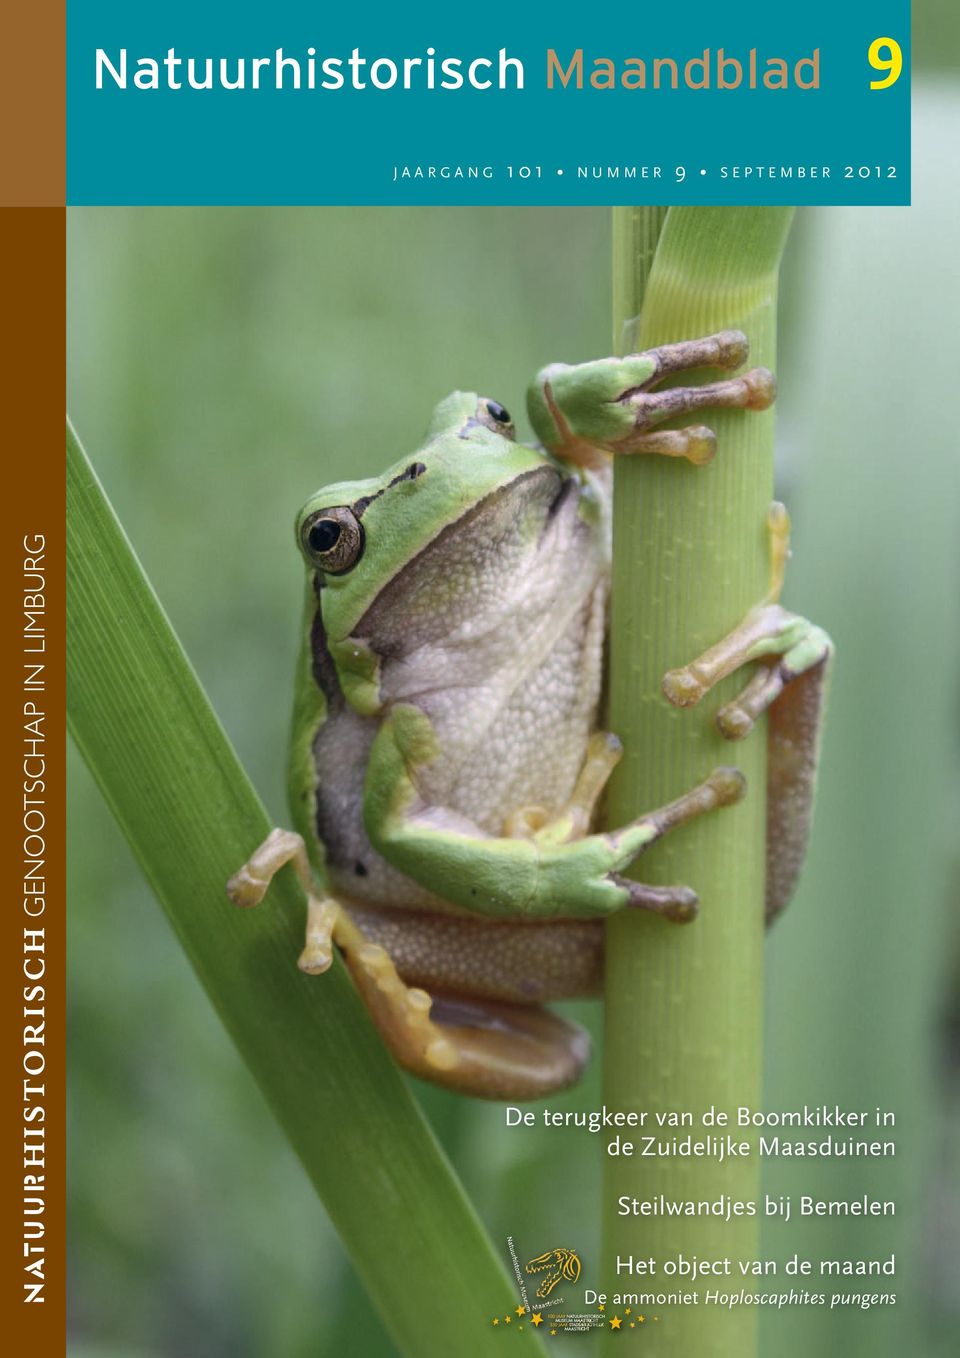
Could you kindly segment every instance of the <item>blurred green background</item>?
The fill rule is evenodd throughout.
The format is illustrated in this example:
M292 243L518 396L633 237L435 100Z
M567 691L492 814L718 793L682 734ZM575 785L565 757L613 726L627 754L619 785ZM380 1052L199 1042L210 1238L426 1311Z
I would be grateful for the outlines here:
M896 1161L771 1162L767 1191L899 1199L896 1218L798 1221L766 1232L771 1254L898 1257L896 1310L797 1310L764 1319L764 1354L948 1354L960 1343L960 1116L956 1039L957 991L957 442L944 411L953 388L960 292L954 242L960 195L951 163L960 130L960 98L944 82L917 92L915 207L803 212L790 247L783 289L778 489L794 513L794 556L785 600L826 625L840 645L813 853L800 898L770 939L767 1107L823 1102L896 1111L900 1149ZM609 352L609 214L600 210L84 209L71 213L69 249L69 387L72 418L224 724L277 822L286 822L282 780L302 577L290 527L298 505L324 481L374 472L416 446L433 403L457 385L484 390L518 414L528 377L550 359L576 361ZM70 1351L74 1358L296 1358L393 1353L301 1171L218 1023L79 759L73 758L70 823ZM505 1132L502 1109L418 1087L440 1136L499 1245L509 1233L536 1252L575 1229L587 1280L598 1251L599 1142L585 1133L542 1138ZM601 1101L597 1060L584 1083L553 1106L594 1107ZM577 1006L577 1016L599 1030L599 1006Z

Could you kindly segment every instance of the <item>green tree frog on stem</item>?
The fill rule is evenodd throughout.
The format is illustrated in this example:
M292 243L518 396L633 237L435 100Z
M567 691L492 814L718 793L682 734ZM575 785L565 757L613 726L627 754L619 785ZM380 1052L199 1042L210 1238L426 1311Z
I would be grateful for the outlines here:
M325 486L301 510L295 530L308 577L288 782L296 832L276 829L227 886L242 907L259 903L278 869L292 862L308 897L306 944L298 965L309 973L326 971L337 945L386 1042L408 1071L470 1095L513 1100L541 1097L576 1081L589 1055L586 1034L545 1007L550 1000L598 994L602 982L603 919L622 909L650 910L677 924L693 920L699 904L689 885L651 886L623 875L645 848L677 825L738 800L746 789L736 768L717 768L674 801L613 830L591 830L599 798L621 751L617 736L599 729L611 554L612 457L642 454L710 461L716 440L705 426L661 428L667 420L713 406L765 410L776 394L773 375L761 367L703 385L658 387L662 379L703 366L736 372L748 359L745 336L730 331L621 358L544 368L528 391L528 413L541 447L519 445L508 412L493 399L458 391L436 406L423 446L375 478ZM823 631L779 606L789 527L781 505L771 515L771 590L726 638L663 678L664 697L678 706L695 705L721 677L756 661L745 689L716 716L722 734L737 741L769 710L767 917L783 908L798 876L808 834L830 640Z

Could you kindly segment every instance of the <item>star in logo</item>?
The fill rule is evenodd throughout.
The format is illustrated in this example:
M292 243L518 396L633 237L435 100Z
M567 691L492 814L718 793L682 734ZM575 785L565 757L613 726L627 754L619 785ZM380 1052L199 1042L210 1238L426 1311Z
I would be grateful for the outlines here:
M535 1327L539 1327L543 1322L542 1313L532 1313L531 1322Z
M618 1330L621 1328L622 1322L619 1316L614 1316L609 1322L611 1330Z
M515 1314L519 1317L525 1314L526 1309L523 1305L519 1305L515 1310Z

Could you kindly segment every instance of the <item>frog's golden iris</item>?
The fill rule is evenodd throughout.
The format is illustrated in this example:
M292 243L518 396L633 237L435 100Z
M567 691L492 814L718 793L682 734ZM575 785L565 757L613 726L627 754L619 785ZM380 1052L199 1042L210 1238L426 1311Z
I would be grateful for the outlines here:
M364 546L364 534L362 526L351 508L347 506L335 506L318 512L305 523L302 532L303 545L310 558L320 570L327 574L339 575L353 568L362 555Z

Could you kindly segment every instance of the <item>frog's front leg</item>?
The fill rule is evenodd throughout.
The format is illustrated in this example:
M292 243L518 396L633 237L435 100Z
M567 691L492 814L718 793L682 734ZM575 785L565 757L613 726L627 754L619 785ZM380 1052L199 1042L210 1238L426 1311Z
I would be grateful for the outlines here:
M744 779L737 769L721 768L683 796L619 829L575 838L569 814L550 822L526 837L493 837L448 808L430 804L418 790L437 749L428 717L413 704L397 704L383 723L371 750L365 787L364 823L373 846L400 871L450 902L486 916L505 918L601 918L627 907L648 909L680 923L695 917L697 894L687 886L654 886L626 878L623 873L643 850L670 830L707 811L733 803L744 794Z
M770 511L771 583L767 594L726 637L689 664L666 673L662 684L665 695L675 706L693 706L719 681L749 662L758 662L757 669L741 693L721 708L715 720L721 733L731 741L746 737L762 714L768 711L767 919L772 919L790 900L802 865L810 830L827 679L834 644L822 629L781 607L779 601L789 549L789 519L784 507L776 502Z
M573 365L553 364L540 372L528 391L528 414L541 444L559 459L592 466L604 460L604 454L654 454L685 458L698 465L710 461L717 445L713 431L701 424L666 431L658 426L678 416L703 409L731 407L763 410L773 404L777 383L766 368L754 368L734 378L693 387L677 386L655 392L653 388L667 376L690 369L713 367L731 371L741 366L748 357L748 343L742 332L730 330L700 339L661 346L643 353Z
M232 902L246 909L260 903L277 871L291 863L307 896L306 942L298 963L301 970L314 974L326 971L331 966L333 943L341 950L355 982L380 1031L400 1063L428 1078L438 1078L458 1065L460 1059L454 1043L445 1035L431 1016L432 1000L425 990L405 986L385 948L368 942L349 914L332 896L318 894L302 836L276 827L226 886Z

